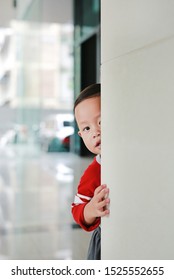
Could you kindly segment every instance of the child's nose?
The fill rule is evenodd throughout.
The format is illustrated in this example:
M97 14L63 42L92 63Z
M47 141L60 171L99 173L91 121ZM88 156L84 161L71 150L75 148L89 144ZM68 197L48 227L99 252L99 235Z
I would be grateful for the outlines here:
M100 128L95 128L93 134L93 136L94 138L100 136L101 130L100 132Z

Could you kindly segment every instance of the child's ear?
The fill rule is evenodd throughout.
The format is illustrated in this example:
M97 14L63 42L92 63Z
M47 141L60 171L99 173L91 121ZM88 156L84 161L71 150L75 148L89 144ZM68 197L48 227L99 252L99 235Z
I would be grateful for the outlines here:
M81 138L82 137L81 134L80 130L79 132L78 130L78 134Z

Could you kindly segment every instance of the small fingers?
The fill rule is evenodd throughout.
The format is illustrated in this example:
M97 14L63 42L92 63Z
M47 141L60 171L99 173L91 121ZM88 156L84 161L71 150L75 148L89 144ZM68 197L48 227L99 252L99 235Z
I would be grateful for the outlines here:
M98 192L98 197L99 201L100 201L107 198L109 194L109 189L107 187L103 188L100 192L99 194Z
M98 195L102 190L106 189L107 185L106 187L106 184L102 184L104 185L101 185L95 189L94 194L94 195Z
M111 199L107 198L98 203L99 210L100 209L101 209L109 205L110 204L110 200Z
M110 214L110 210L109 209L105 209L107 210L101 211L99 212L99 216L97 217L102 217L106 216Z

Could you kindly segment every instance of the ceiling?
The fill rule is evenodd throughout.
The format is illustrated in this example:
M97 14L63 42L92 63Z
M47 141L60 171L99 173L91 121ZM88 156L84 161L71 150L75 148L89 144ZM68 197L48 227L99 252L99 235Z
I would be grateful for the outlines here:
M72 23L73 21L73 0L41 0L41 8L40 6L41 12L40 10L41 18L42 22L66 23ZM13 4L14 0L0 0L0 28L4 27L8 27L11 20L13 19L17 19L18 12L17 8L14 8ZM37 0L32 0L31 2L33 7ZM15 0L18 4L20 0ZM28 2L26 0L21 0L23 1L24 1Z

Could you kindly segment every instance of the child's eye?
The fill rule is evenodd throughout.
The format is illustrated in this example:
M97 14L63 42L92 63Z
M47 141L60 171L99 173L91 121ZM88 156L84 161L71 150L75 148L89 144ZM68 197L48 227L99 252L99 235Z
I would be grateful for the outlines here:
M87 127L83 128L83 131L87 131L91 129L90 128L88 125Z

